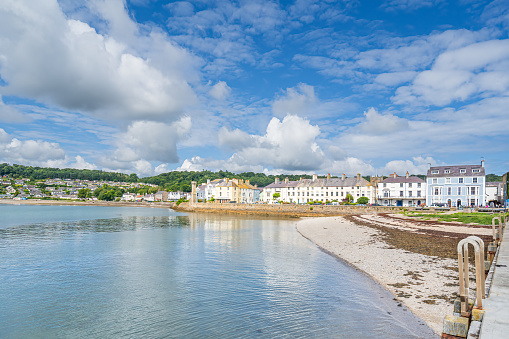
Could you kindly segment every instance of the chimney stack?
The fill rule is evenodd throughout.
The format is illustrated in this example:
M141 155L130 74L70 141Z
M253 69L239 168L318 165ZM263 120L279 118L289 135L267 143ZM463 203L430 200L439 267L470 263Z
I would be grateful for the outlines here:
M249 180L245 180L246 185L250 185L250 181Z
M210 179L207 179L207 184L210 184Z
M346 178L346 176L343 172L341 179L342 177L342 180L345 180Z
M406 175L407 180L409 177L409 173L407 170Z
M312 178L313 181L317 180L317 175L315 174L314 173L312 177L313 179Z
M226 178L224 179L227 184L229 182L229 178Z
M279 183L279 179L277 176L275 179L275 184L278 184Z
M481 162L481 166L484 167L484 162L486 161L482 160Z
M286 185L289 181L289 179L287 176L285 179L285 180Z
M359 173L357 173L357 180L359 181L361 177L361 174Z
M331 178L331 176L329 172L327 175L327 180L330 180Z

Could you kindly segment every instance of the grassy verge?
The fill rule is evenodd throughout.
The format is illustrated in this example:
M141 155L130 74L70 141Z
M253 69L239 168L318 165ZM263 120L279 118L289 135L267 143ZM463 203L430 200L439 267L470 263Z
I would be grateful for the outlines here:
M499 214L494 214L474 212L475 213L462 213L446 214L442 213L436 214L409 213L405 214L412 217L421 218L425 220L436 219L440 222L455 222L468 224L469 223L474 223L482 225L491 225L493 217Z

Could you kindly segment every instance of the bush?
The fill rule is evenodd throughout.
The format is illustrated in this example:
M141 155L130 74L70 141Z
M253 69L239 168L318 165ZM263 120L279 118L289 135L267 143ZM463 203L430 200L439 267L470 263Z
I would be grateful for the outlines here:
M358 204L368 204L369 200L368 197L360 197L357 201Z

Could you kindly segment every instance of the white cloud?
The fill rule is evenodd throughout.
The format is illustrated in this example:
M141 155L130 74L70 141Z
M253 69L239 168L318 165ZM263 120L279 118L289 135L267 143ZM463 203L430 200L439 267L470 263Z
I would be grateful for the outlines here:
M96 165L88 162L81 156L79 155L75 157L75 163L71 164L72 169L73 168L80 169L97 170L98 169Z
M141 57L123 43L109 36L99 34L87 24L78 20L68 19L61 11L56 1L43 1L33 2L9 1L0 7L0 30L2 62L2 77L8 85L1 89L4 94L16 95L36 100L48 104L55 104L65 109L86 112L102 119L176 120L188 106L196 101L195 94L179 71L171 72L154 67L149 59ZM117 1L111 9L106 2L94 2L107 17L112 32L116 37L129 26L132 36L135 25L125 13L125 9ZM165 49L173 52L172 56L186 53L166 41ZM152 39L149 35L144 42L150 45Z
M211 96L218 100L224 100L229 96L231 92L231 88L223 81L220 81L214 85L209 92Z
M393 133L401 130L408 129L409 125L407 120L398 117L393 115L382 115L378 113L376 109L371 108L364 112L365 120L358 125L357 127L361 129L365 133L371 135L381 135Z
M437 161L431 157L415 157L410 160L397 160L389 161L384 167L379 170L379 173L390 174L395 172L399 175L405 175L407 171L411 174L427 174L428 163L431 166L437 166Z
M15 107L11 105L6 105L3 101L1 94L0 97L0 121L8 123L23 123L30 122L32 119L28 116L23 113Z
M235 150L241 150L245 148L253 145L256 141L254 137L243 131L237 129L230 131L226 127L222 127L219 131L218 136L219 146L225 146L230 149Z
M5 162L28 165L48 167L64 167L67 162L65 151L61 148L59 144L38 140L20 140L16 138L13 138L2 129L0 127L0 159Z
M286 93L275 100L272 106L273 112L278 116L284 116L288 114L299 115L306 115L318 101L315 95L314 87L300 82L295 88L287 88Z
M429 105L444 106L456 101L464 101L476 95L507 95L509 91L509 40L492 40L473 44L454 50L447 51L438 56L431 70L424 71L416 76L412 84L398 88L393 100L396 104L404 104L408 103Z

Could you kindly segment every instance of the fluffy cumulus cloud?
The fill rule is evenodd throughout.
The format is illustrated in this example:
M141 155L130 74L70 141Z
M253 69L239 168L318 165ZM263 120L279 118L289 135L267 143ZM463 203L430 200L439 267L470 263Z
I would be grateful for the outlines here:
M413 103L429 105L444 106L456 101L464 101L477 95L509 95L509 39L503 40L493 40L472 44L458 49L446 51L437 57L431 69L419 73L410 85L401 87L397 91L392 101L399 104Z
M0 160L10 163L24 164L36 166L57 167L62 167L67 163L65 151L61 148L59 144L38 140L21 140L12 137L2 129L0 128Z
M231 92L231 88L223 81L220 81L214 85L209 92L212 97L218 100L224 100L229 96Z
M315 94L314 87L300 82L296 88L288 88L285 93L275 100L272 105L272 109L276 116L284 116L288 114L299 115L306 115L316 104L318 100Z
M97 170L98 169L96 165L92 163L87 162L82 156L79 155L75 157L75 162L71 164L72 169L73 168L80 169Z
M377 110L373 108L369 108L364 114L365 120L356 126L365 133L371 135L384 135L392 133L406 129L409 127L408 121L406 120L390 114L385 115L379 114Z
M439 165L436 160L431 157L413 157L412 160L393 160L388 162L383 168L379 169L379 173L384 173L386 174L395 172L399 175L405 175L407 171L411 174L426 174L428 166L434 166Z
M157 59L144 57L121 41L128 41L126 37L115 39L110 36L97 33L95 29L84 22L67 18L62 12L57 2L53 0L32 2L16 1L8 1L3 3L0 9L0 31L2 64L1 77L8 84L1 89L4 94L15 95L33 99L46 104L57 105L65 109L79 111L92 114L102 119L153 120L176 120L191 102L195 102L195 94L178 68L173 66L173 71L156 67ZM180 60L193 59L185 51L174 46L167 41L159 41L170 54ZM125 21L115 25L119 20L109 19L112 35L120 35L115 30L116 26L124 27L128 26ZM145 40L145 44L152 44L155 38L148 36ZM106 7L101 13L110 13ZM125 12L122 4L120 13Z
M115 142L116 148L114 152L99 159L99 163L104 167L110 169L130 170L147 175L154 173L152 165L150 162L175 163L179 161L177 149L177 144L189 131L191 127L191 119L188 117L184 117L177 122L170 124L161 122L147 121L136 121L129 125L126 131L115 136Z

